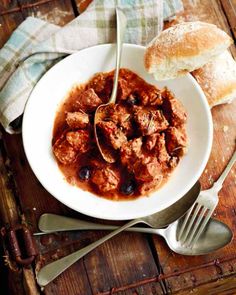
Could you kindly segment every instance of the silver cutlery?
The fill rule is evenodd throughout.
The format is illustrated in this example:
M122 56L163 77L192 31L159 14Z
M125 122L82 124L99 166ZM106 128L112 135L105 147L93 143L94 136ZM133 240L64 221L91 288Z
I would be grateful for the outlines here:
M146 233L157 234L161 236L166 240L167 244L171 250L179 254L186 255L201 255L209 253L219 249L225 246L231 241L233 236L232 232L228 226L221 222L213 219L210 219L201 236L192 248L183 246L177 239L178 232L182 222L182 219L176 221L164 229L146 228L128 228L131 226L139 222L143 222L150 226L155 226L155 220L152 220L153 216L151 216L138 220L134 220L112 232L108 235L93 243L75 252L49 264L41 268L36 276L37 282L42 288L48 284L74 263L98 246L123 230L127 230ZM118 227L101 225L94 225L94 228L99 229L112 229ZM74 230L75 226L72 221L65 221L66 217L62 218L60 215L59 217L66 222L72 223ZM85 229L85 225L83 222L83 229ZM92 224L90 222L90 228L92 228Z
M107 148L99 139L96 126L99 122L103 120L104 116L106 116L106 111L105 111L108 106L115 103L116 101L118 85L119 72L121 60L122 46L123 39L125 32L126 24L127 20L125 14L118 8L116 8L116 14L117 34L116 57L116 67L114 77L114 82L111 96L108 102L105 104L100 105L96 110L94 117L94 133L97 145L101 154L103 158L106 162L112 163L116 161L116 158L111 149Z
M217 220L211 219L207 227L204 231L200 238L195 245L193 249L184 247L177 241L176 236L183 221L183 218L182 218L170 224L167 228L163 229L140 227L135 227L127 228L125 231L155 234L162 236L166 241L170 249L175 252L179 254L186 255L201 255L209 253L218 249L224 246L230 242L232 238L232 232L227 225ZM36 235L53 233L54 232L66 231L83 230L113 230L118 228L118 226L100 224L59 215L46 213L41 216L39 222L38 226L42 233L36 233Z
M40 269L36 277L37 281L40 286L44 286L48 284L69 267L94 249L100 245L126 229L127 229L138 223L143 223L153 228L157 228L158 221L155 217L155 214L148 216L129 221L129 222L115 230L110 233L102 238L83 248L75 252L49 264Z
M181 221L177 221L170 225L165 229L156 230L152 232L151 229L137 229L140 231L149 230L150 233L157 233L164 236L170 248L179 253L189 255L198 255L208 253L226 245L232 238L232 233L227 226L219 222L210 220L211 221L205 230L199 242L194 248L185 250L188 251L183 253L184 249L176 239L176 238ZM149 216L137 219L131 221L95 242L69 255L51 263L41 268L36 277L37 281L40 286L45 286L53 280L75 262L100 245L117 234L125 230L138 223L143 223L155 229L160 225L159 217L161 216L157 213ZM191 196L191 194L195 194L195 199L198 194L200 187L198 181L187 194L187 196ZM49 227L45 226L48 216L45 216L40 223L40 229L49 229ZM79 224L75 226L70 218L69 223L63 225L63 230L68 229L70 223L75 227ZM58 228L55 223L50 228L50 230ZM84 230L88 223L84 221L82 227ZM197 251L197 245L202 245L200 250ZM91 228L91 223L89 223Z
M204 230L218 203L219 199L218 193L221 189L224 181L230 171L236 160L236 150L231 159L223 172L219 178L214 184L213 187L207 190L201 191L198 197L195 202L189 210L185 216L183 223L179 231L178 240L182 245L188 247L192 247L198 240L200 236Z
M64 271L74 263L81 258L100 245L117 234L130 227L138 223L144 223L151 227L156 228L160 227L160 215L158 211L157 213L146 217L133 220L129 222L123 226L110 233L104 237L93 243L69 255L54 262L50 263L42 268L41 268L36 277L37 281L40 286L45 286L53 280ZM190 190L186 195L191 198L195 200L198 195L200 190L200 185L198 181ZM164 214L162 213L163 216L166 221L175 221L176 219L173 220L171 216L175 217L177 212L179 211L175 209L180 205L171 206L171 212L167 209L169 213L167 219L165 216L165 210ZM182 216L191 205L187 207L187 209L185 205L184 207L185 211L181 211L182 215L178 215L178 217ZM42 230L42 221L40 227ZM182 197L185 198L186 196ZM55 223L54 226L55 229Z

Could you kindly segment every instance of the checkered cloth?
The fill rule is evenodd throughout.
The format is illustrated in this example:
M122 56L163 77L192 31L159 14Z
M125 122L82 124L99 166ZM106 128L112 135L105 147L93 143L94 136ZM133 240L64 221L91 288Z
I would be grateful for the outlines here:
M0 122L7 131L11 133L17 131L11 127L11 123L23 113L25 105L30 94L35 85L45 72L56 63L69 54L74 53L81 49L98 44L114 42L116 33L115 10L116 5L120 7L126 15L127 19L127 28L124 42L129 43L140 44L145 45L162 30L163 20L172 16L183 8L181 0L94 0L89 6L86 11L71 22L62 28L38 19L30 17L25 20L13 33L8 41L0 51Z

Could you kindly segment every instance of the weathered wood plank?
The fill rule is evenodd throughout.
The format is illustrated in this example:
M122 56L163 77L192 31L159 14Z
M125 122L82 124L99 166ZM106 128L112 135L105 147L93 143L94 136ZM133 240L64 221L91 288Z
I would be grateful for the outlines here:
M4 154L3 142L1 137L0 142L0 201L0 226L7 226L5 227L14 226L20 223L21 219L20 217L21 213L20 209L17 204L15 198L15 188L13 179L10 170L9 165L9 161ZM7 253L4 253L5 257L2 258L9 266L7 280L1 283L2 289L4 285L7 290L8 288L10 293L15 294L38 295L37 287L34 280L28 280L26 279L33 276L33 272L31 267L25 268L23 267L20 272L9 257ZM10 271L10 269L14 269L14 271Z
M9 187L9 183L8 173L4 167L3 158L1 154L1 161L0 165L1 169L1 210L1 225L10 224L15 224L20 222L18 208L15 201L15 197L13 193ZM32 277L32 268L23 268L21 272L13 272L8 269L6 271L7 275L7 279L2 282L1 285L2 290L6 290L11 294L26 294L37 295L38 293L36 285L34 280L27 280L27 278ZM23 20L21 12L17 11L14 13L8 13L9 9L11 11L18 10L18 5L16 0L10 1L1 1L0 6L0 48L2 47L9 37L12 32Z
M234 37L236 41L236 1L234 0L221 0L221 3L225 14L227 19L230 26L231 31L234 36Z
M108 291L112 288L130 284L137 282L145 278L154 276L158 273L148 242L143 235L134 233L122 233L122 234L105 243L103 246L96 249L84 258L84 262L86 267L88 276L90 281L93 294L96 294L100 292ZM91 233L91 241L104 236L104 233ZM158 283L155 287L156 292L162 292Z
M40 215L48 210L52 213L60 212L62 215L64 212L62 208L64 206L54 198L44 189L35 176L31 169L25 156L22 142L21 135L11 135L5 134L4 136L6 148L11 162L14 176L17 186L20 201L25 215L27 219L32 226L32 231L37 231L37 222Z
M44 20L51 23L63 26L74 18L74 14L70 0L59 0L61 1L56 0L48 2L44 4L34 5L36 1L28 0L20 0L19 4L22 8L22 13L24 17L25 18L29 16L36 17ZM30 4L34 4L33 6L27 7Z
M0 48L2 47L9 37L14 29L23 21L23 18L21 13L19 10L13 13L13 12L8 14L7 11L14 10L12 11L19 9L18 5L17 0L7 1L9 0L1 2L0 0Z
M44 265L50 262L58 259L64 256L69 254L74 251L85 246L88 240L84 236L85 233L79 233L74 235L66 234L55 234L47 236L42 236L37 238L37 245L40 250L41 256L37 258L36 269L40 269L42 265ZM72 295L83 294L88 295L92 294L90 284L88 280L83 260L81 260L73 265L65 272L61 275L49 285L45 287L45 294L68 294Z
M230 277L222 279L220 279L215 282L211 282L208 284L203 285L198 288L191 290L191 294L196 295L206 295L204 294L211 295L233 295L235 294L236 286L236 278L231 276ZM185 291L181 290L180 292L176 293L176 295L189 295L190 293L190 291L189 290Z
M92 294L101 294L109 292L112 289L118 289L118 290L124 286L125 294L132 294L133 290L149 290L150 288L158 294L161 294L161 290L158 282L151 283L146 286L139 286L139 281L154 276L157 272L155 264L151 263L152 257L147 241L143 239L136 239L141 234L132 234L124 233L110 241L105 243L103 247L99 247L79 262L85 265L91 288ZM93 242L108 233L100 231L98 232L80 232L57 234L53 234L46 236L37 237L37 244L44 258L48 261L62 256ZM58 278L57 283L61 284L61 279ZM142 293L145 294L151 294L147 291ZM149 260L147 260L147 255L149 255ZM120 242L124 240L124 244Z

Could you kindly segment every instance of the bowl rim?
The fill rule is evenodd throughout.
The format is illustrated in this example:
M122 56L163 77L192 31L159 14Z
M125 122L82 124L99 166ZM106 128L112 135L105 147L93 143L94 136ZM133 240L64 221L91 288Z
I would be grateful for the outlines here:
M81 211L78 207L68 202L66 198L61 198L60 196L56 196L51 188L48 187L47 183L45 183L37 173L37 167L33 164L32 160L29 156L25 131L27 127L26 126L28 120L27 117L29 115L27 111L31 103L30 100L31 96L33 96L35 88L34 88L30 95L25 107L25 111L23 117L22 127L22 131L23 145L27 159L32 170L36 177L45 189L54 197L63 204L76 211L83 214L96 218L111 220L125 220L142 217L146 215L137 215L133 217L134 213L129 216L127 213L125 216L117 218L116 216L110 216L112 215L105 216L94 210L93 212L82 209ZM194 86L197 90L202 99L208 120L209 126L208 124L209 131L208 144L203 158L196 174L192 182L192 185L187 186L185 190L185 194L191 188L200 177L206 165L210 155L212 146L213 138L213 125L211 113L210 108L205 95L203 91L200 86L192 76L189 72L187 75L192 82ZM81 50L66 57L53 66L43 75L35 86L36 87L41 80L46 78L50 72L59 66L59 64L63 63L72 58L76 55L83 51L90 50L102 47L110 47L116 45L109 43L105 44L102 44L89 47ZM167 202L159 208L149 209L148 215L150 215L163 210L170 206L183 197L183 195L177 197L171 201ZM123 46L126 47L144 49L145 47L141 45L132 44L124 43ZM115 202L108 199L104 199L110 202ZM125 201L117 201L120 202L127 202ZM95 197L100 198L99 195Z

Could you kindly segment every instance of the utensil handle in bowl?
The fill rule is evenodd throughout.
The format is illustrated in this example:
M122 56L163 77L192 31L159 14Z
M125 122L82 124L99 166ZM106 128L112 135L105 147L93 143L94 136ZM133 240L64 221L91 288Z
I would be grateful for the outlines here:
M121 61L122 46L124 34L125 34L125 30L127 21L126 17L122 11L118 8L116 8L116 13L117 33L117 37L116 56L116 67L114 77L114 82L111 96L109 102L110 103L115 103L117 95L118 82L120 65Z
M48 284L52 281L64 271L81 258L83 257L97 247L114 236L128 228L138 223L143 222L141 219L136 219L131 221L114 231L113 231L107 235L91 244L79 250L56 261L52 262L40 269L40 270L37 275L37 283L42 287L46 286Z

